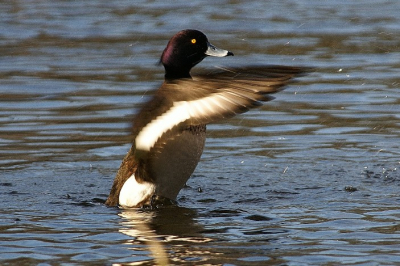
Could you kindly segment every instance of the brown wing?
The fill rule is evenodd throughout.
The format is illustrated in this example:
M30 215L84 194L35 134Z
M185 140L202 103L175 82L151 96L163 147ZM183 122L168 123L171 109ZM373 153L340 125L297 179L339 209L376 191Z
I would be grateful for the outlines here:
M212 72L196 76L192 79L181 79L164 83L153 98L138 115L134 125L135 150L142 155L150 151L166 133L178 132L190 125L198 125L211 123L221 119L231 117L237 114L245 112L249 109L260 105L262 101L266 101L274 99L269 94L279 91L294 77L304 75L310 69L278 66L252 66L254 67L224 69L220 68Z

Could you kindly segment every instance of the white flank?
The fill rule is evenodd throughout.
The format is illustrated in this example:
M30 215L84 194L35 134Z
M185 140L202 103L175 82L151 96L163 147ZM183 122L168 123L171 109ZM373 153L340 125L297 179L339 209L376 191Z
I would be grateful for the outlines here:
M229 101L219 94L215 94L215 95L197 100L191 101L185 101L175 102L171 108L166 112L152 121L144 127L135 139L136 149L145 151L149 151L163 134L177 125L191 118L202 117L218 112L225 109L221 104L221 100Z
M119 205L124 208L131 208L135 207L145 199L152 196L155 191L155 184L147 182L138 183L133 173L129 178L124 184L120 192L119 199Z

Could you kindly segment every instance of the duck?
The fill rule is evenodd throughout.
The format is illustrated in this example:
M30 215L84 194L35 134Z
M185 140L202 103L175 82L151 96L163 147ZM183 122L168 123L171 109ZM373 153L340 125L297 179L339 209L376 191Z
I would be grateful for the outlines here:
M222 119L226 119L245 112L273 99L271 94L280 91L294 78L304 74L309 71L304 67L277 66L271 65L258 65L239 67L216 67L192 77L191 69L207 57L225 57L234 56L232 52L218 48L210 43L205 34L198 30L188 29L177 32L170 40L161 55L160 63L164 66L165 72L164 81L151 98L134 117L131 131L132 141L132 146L123 159L116 175L109 194L105 204L109 206L117 206L121 208L153 208L176 203L177 195L186 184L199 162L205 145L206 135L206 125Z

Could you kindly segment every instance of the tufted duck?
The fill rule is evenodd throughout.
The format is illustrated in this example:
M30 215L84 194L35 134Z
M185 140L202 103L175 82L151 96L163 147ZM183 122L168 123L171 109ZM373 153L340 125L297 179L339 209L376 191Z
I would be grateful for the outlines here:
M204 146L206 135L206 124L244 112L254 107L259 106L261 101L267 101L273 99L269 94L276 92L281 89L291 78L301 75L307 70L303 68L276 66L257 66L238 68L220 68L192 78L189 71L207 56L226 57L234 54L226 50L219 49L209 43L208 39L202 32L195 30L182 30L172 37L162 54L161 61L165 69L165 80L153 97L139 112L134 119L132 131L133 145L123 160L116 176L106 203L109 207L118 205L123 208L142 207L148 206L152 207L162 204L173 202L195 169L200 159Z

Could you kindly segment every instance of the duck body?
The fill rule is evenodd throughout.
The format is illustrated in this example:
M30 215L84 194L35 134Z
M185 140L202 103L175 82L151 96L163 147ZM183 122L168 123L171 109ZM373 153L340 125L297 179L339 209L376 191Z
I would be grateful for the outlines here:
M183 30L173 36L162 54L161 61L165 69L165 81L155 93L151 100L145 104L133 120L132 135L134 140L131 148L123 160L114 180L106 205L125 208L150 207L167 202L173 202L194 171L200 159L204 147L206 136L206 124L244 112L254 107L259 106L261 101L267 101L273 99L268 95L277 91L285 85L291 78L304 73L306 69L287 67L265 66L225 69L218 69L196 77L192 78L190 74L190 69L207 56L226 57L234 54L226 50L219 49L209 43L207 37L198 30Z
M158 153L149 161L145 165L147 173L151 180L147 180L136 181L142 179L139 174L132 174L124 184L121 190L118 203L121 207L126 208L140 206L151 206L155 204L153 195L163 199L175 200L180 190L183 188L198 164L205 144L205 126L198 126L198 127L185 129L179 134L166 139L163 145L162 152Z

